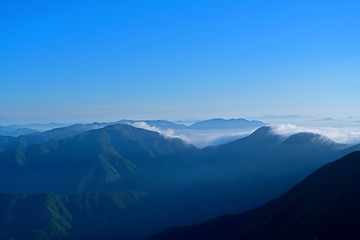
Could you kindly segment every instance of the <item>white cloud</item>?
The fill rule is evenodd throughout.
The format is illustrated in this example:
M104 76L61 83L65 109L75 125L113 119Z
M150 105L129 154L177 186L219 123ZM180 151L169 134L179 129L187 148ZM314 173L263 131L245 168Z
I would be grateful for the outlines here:
M360 127L355 126L343 127L342 126L338 127L333 127L325 126L327 127L313 126L299 126L292 124L280 124L272 127L275 133L283 135L289 135L302 132L309 132L322 135L340 143L353 144L360 142Z
M273 127L273 130L278 134L282 135L293 134L299 132L301 132L300 128L293 124L281 124Z
M175 131L172 129L161 129L157 127L148 125L146 122L142 121L140 122L136 122L132 124L129 124L135 127L140 128L151 131L157 132L164 136L168 138L178 138L184 140L182 141L190 142L189 138L186 136L182 134L175 134Z
M147 123L142 121L143 122L136 122L132 124L129 124L135 127L145 129L150 131L154 131L160 133L161 129L158 128L153 126L148 125Z
M157 132L168 138L178 138L188 143L194 144L199 147L203 147L216 144L220 144L232 141L246 136L252 133L249 131L237 131L226 129L221 129L214 131L180 130L176 130L177 132L173 129L161 129L157 127L148 125L146 122L141 121L130 124L135 127ZM354 144L360 143L360 126L355 125L333 126L322 126L310 124L308 126L302 125L304 126L286 123L272 126L274 132L280 135L287 136L302 132L309 132L325 136L339 143Z
M251 134L251 131L238 131L230 133L225 131L224 131L219 130L215 132L206 132L202 133L198 131L194 131L189 135L188 136L190 140L191 143L199 147L204 147L212 145L216 145L225 143L237 140L238 139L242 138Z

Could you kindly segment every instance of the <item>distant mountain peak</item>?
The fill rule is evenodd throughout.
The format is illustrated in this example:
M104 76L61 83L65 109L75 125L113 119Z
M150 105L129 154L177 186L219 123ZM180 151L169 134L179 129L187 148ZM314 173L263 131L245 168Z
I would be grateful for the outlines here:
M252 139L257 139L255 140L263 139L274 138L281 139L282 137L281 135L277 134L271 126L264 126L257 129L251 134L248 137Z
M222 118L214 118L212 119L206 120L194 123L191 126L192 129L209 129L214 128L212 129L221 128L247 128L260 127L266 125L266 124L260 121L254 120L249 120L241 118L224 119Z
M252 134L253 135L267 135L272 134L270 135L275 135L275 134L272 127L270 126L265 126L261 127L255 130Z

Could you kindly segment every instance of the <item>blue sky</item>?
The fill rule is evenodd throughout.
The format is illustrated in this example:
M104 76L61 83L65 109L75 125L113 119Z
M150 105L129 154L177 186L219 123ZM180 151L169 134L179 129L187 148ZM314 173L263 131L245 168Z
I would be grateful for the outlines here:
M17 1L0 2L0 124L35 122L49 122L110 121L123 118L142 119L201 119L215 117L241 117L274 114L298 114L325 117L336 117L359 116L360 88L360 1L210 1L183 0L165 1Z

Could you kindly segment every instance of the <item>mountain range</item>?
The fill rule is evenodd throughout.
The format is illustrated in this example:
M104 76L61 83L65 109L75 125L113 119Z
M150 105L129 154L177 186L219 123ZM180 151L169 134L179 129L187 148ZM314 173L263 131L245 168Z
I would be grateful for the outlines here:
M0 152L2 151L24 147L34 144L40 144L52 141L69 138L80 134L90 130L102 128L106 126L114 125L122 123L133 125L140 123L142 123L148 126L148 128L155 128L160 131L175 130L179 135L188 136L192 136L203 132L204 131L216 131L228 129L240 129L250 131L266 124L259 121L251 121L239 118L240 119L220 119L218 118L197 122L190 126L188 126L164 120L126 120L126 119L115 122L98 122L83 124L77 124L69 125L53 123L45 124L12 125L7 127L0 127ZM237 136L226 137L217 139L207 144L216 144L229 142L237 138ZM27 128L27 126L37 127L37 129L47 129L52 126L56 127L42 132L33 129Z
M231 119L213 118L215 119L206 120L198 122L196 122L190 126L193 129L212 129L223 128L221 129L232 128L234 129L239 128L253 128L251 127L257 128L266 125L265 123L260 121L254 120L248 120L240 118L236 119Z
M144 122L150 126L157 127L161 129L200 129L237 128L260 127L266 125L265 123L260 121L254 120L249 120L241 118L233 119L214 118L208 120L198 121L189 126L165 120L134 120L124 119L117 121L113 122L93 123L94 124L105 126L117 124L122 123L133 124L137 122ZM46 124L30 124L20 125L0 126L0 136L19 136L21 135L47 131L58 128L63 129L68 126L90 125L88 124L73 124L50 123Z
M1 195L5 202L0 213L0 219L13 219L3 221L0 232L8 236L19 237L31 234L46 236L50 239L70 239L87 235L82 226L89 226L86 222L108 221L117 223L115 228L122 229L115 236L125 239L141 239L171 225L196 223L226 213L232 213L259 206L287 190L317 168L346 154L355 149L334 142L320 135L308 133L301 133L286 137L275 133L271 127L261 127L247 137L222 145L200 149L179 139L166 137L158 133L124 124L105 126L95 124L91 126L75 125L56 135L56 128L43 143L29 145L6 150L0 153L0 191L5 193ZM86 221L78 223L79 211L72 209L72 199L82 198L83 194L93 194L100 199L104 195L122 201L120 195L130 193L136 197L136 201L125 200L131 205L123 214L123 207L119 211L120 215L108 216L89 215ZM40 205L39 216L44 213L44 218L48 219L37 226L24 227L20 236L14 227L26 225L16 214L25 206L36 209L38 198L52 200ZM102 205L86 205L89 211L101 211ZM111 203L108 207L117 211L119 204ZM94 228L93 230L104 234L105 228ZM25 203L11 205L13 200ZM72 216L64 221L63 214ZM49 220L49 209L54 214ZM60 207L51 206L55 201ZM133 226L141 226L141 232ZM63 228L59 221L69 227ZM80 203L75 209L82 208Z

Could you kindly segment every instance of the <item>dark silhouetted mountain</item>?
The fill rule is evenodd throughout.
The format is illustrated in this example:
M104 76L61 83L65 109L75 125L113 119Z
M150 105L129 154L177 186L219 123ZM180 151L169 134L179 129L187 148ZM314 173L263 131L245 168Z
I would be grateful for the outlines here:
M261 207L238 214L232 215L225 215L203 223L185 227L175 227L170 229L151 238L153 240L182 240L186 239L211 240L227 240L238 239L247 240L260 239L264 240L271 239L283 240L288 239L298 240L309 239L345 239L354 240L360 238L360 223L359 219L360 213L360 152L354 152L337 161L328 164L317 170L290 190L278 198Z
M132 189L139 185L136 181L146 180L147 174L155 175L155 171L161 170L159 164L162 160L169 161L180 157L184 154L196 150L192 145L186 144L179 139L168 139L158 133L138 128L125 124L119 124L106 127L101 129L89 131L75 137L49 143L21 148L0 153L0 191L11 192L54 192L67 193L83 191ZM163 164L170 164L170 161Z
M9 136L16 137L22 135L37 133L37 131L33 129L20 127L20 128L8 126L0 126L0 136Z
M266 124L260 121L252 120L248 120L239 118L237 119L229 119L215 118L213 119L197 122L191 125L191 129L217 129L236 128L240 129L243 128L257 128L266 125Z

